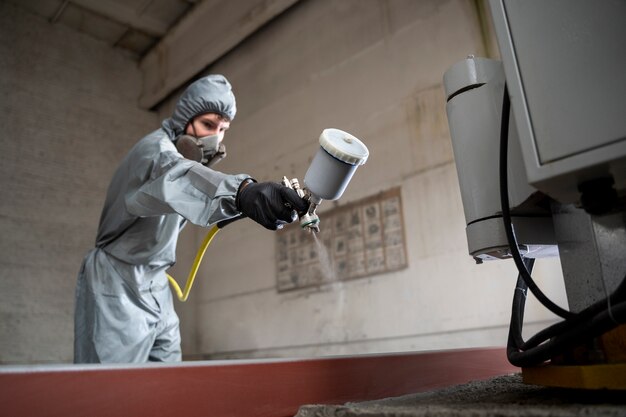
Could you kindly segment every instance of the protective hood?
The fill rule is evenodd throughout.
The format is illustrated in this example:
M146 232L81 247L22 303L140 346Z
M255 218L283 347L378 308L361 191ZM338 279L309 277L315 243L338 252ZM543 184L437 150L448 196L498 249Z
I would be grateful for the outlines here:
M186 125L196 116L202 114L211 112L219 114L231 120L234 119L236 112L236 102L231 85L225 77L221 75L209 75L196 81L189 86L178 100L172 117L164 120L162 126L172 140L182 134Z

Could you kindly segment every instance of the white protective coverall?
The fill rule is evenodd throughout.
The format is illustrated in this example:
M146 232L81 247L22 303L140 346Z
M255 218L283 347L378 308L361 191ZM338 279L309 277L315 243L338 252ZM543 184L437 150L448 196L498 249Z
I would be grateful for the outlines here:
M238 216L235 199L240 183L250 176L245 174L227 175L185 158L178 152L173 141L182 134L187 124L197 115L209 112L217 113L232 119L236 113L235 100L229 83L223 76L213 75L202 78L189 86L178 101L172 117L163 121L162 127L143 138L134 146L120 164L110 183L100 221L95 247L86 255L78 276L76 291L74 363L116 362L181 361L179 321L174 309L172 296L165 273L166 269L175 263L175 251L179 232L186 221L205 227Z

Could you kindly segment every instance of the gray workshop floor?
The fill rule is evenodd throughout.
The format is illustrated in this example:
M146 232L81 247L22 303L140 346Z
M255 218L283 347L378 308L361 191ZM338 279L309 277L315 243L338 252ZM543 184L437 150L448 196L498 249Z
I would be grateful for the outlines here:
M386 417L441 417L474 416L489 417L552 416L556 417L567 416L605 417L626 416L626 391L589 391L549 388L523 384L521 380L521 374L498 377L484 381L477 381L440 390L414 394L393 398L357 403L348 403L344 405L308 405L301 407L296 417L371 417L375 416Z

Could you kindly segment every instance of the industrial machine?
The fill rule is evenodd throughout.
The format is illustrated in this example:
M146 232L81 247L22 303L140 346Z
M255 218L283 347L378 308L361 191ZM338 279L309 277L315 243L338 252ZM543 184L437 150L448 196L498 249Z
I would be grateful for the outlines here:
M513 258L519 272L513 304L508 346L509 362L523 368L524 381L548 385L626 389L626 200L626 24L626 2L619 1L552 0L548 2L521 0L490 0L489 4L502 61L469 56L444 73L448 119L464 208L469 253L478 262ZM560 256L569 308L557 305L544 295L530 276L534 259L547 256ZM521 334L525 297L528 288L545 307L564 319L524 342Z

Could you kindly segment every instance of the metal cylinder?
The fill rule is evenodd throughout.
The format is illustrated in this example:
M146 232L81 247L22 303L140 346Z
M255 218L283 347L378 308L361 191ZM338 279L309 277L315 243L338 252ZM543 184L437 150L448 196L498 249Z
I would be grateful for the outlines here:
M359 165L364 165L369 155L368 149L360 140L346 132L336 129L325 129L320 136L320 147L306 173L304 179L305 186L313 196L319 199L334 200L340 198Z

